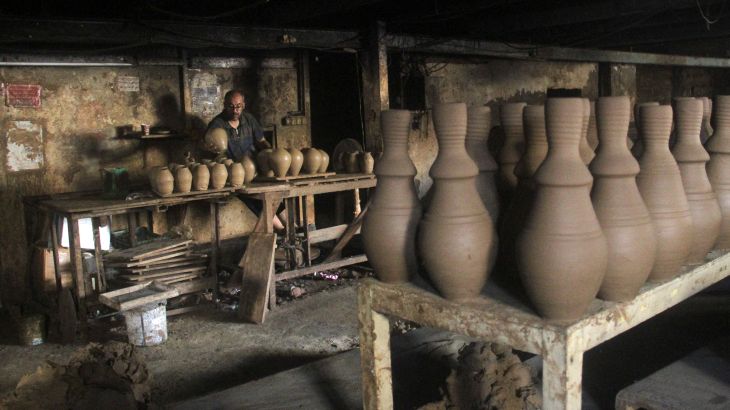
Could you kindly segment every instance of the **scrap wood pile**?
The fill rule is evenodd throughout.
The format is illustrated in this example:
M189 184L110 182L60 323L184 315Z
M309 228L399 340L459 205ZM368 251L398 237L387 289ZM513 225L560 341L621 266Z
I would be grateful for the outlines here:
M117 277L127 284L135 284L152 280L166 284L170 284L200 278L207 270L208 254L193 252L191 240L174 239L153 242L132 248L112 252L105 257L105 267L118 269L121 273Z

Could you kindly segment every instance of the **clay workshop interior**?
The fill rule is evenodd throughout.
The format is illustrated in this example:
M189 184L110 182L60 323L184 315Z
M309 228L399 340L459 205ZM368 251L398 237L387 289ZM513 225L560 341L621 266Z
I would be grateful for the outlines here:
M62 2L5 0L0 11L0 408L15 409L660 409L730 409L730 93L730 7L725 0L474 1L299 0Z

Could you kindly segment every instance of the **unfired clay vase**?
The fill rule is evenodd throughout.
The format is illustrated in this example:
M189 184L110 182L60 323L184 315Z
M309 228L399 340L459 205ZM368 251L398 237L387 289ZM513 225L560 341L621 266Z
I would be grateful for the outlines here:
M241 160L241 164L244 169L244 184L248 184L255 178L256 174L256 167L254 162L248 154L243 156Z
M175 192L183 193L187 193L191 191L192 185L192 174L188 168L184 166L179 166L175 169L174 180L174 188Z
M219 189L224 187L228 178L228 173L224 164L216 164L211 168L210 179L210 185L212 189Z
M374 169L374 158L370 152L366 151L359 154L358 158L359 164L359 169L361 173L368 174L372 174Z
M588 128L586 138L588 144L590 148L594 153L597 148L599 142L598 137L597 125L596 118L596 101L590 101L590 110Z
M193 173L193 190L200 191L207 190L209 186L210 178L210 172L208 166L205 164L199 164L194 168Z
M329 167L330 158L327 152L321 149L319 149L319 150L321 154L321 163L320 167L318 171L319 173L323 173L327 171L328 165Z
M465 143L467 120L467 107L464 103L435 104L432 114L440 151L430 170L430 175L434 180L433 186L434 194L428 210L421 221L418 236L419 255L430 278L441 295L450 300L467 300L479 295L494 261L497 240L492 221L476 189L474 179L478 174L478 169L466 152Z
M315 148L304 148L302 151L304 158L303 166L303 170L305 174L313 174L318 173L322 160L321 152Z
M239 187L244 184L245 176L245 169L241 163L234 162L228 166L228 181L231 186L235 187Z
M517 239L517 260L520 277L530 299L542 317L551 321L572 321L581 317L597 294L607 268L607 243L591 203L589 190L592 183L592 178L579 154L579 146L583 121L582 112L584 100L579 98L549 98L545 107L546 128L549 148L546 158L533 177L537 185L535 200L522 232Z
M705 144L709 138L713 133L713 129L711 124L712 106L712 100L707 97L701 97L699 98L702 102L703 106L703 113L702 126L700 135L701 143Z
M499 171L499 188L502 194L502 199L507 200L508 203L517 184L517 178L514 173L514 168L521 157L524 150L523 115L523 110L527 103L504 103L500 110L500 121L505 136L504 143L498 155Z
M691 237L692 245L687 263L703 263L709 250L713 249L718 237L722 218L720 207L707 175L706 163L711 159L701 144L700 138L703 110L702 101L698 99L675 100L675 110L677 142L672 149L672 153L678 164L692 219L693 233Z
M715 123L714 132L708 141L706 147L710 155L710 160L707 166L708 177L717 196L721 211L722 219L719 235L716 244L716 249L730 249L730 96L718 95L715 101Z
M265 177L273 177L275 172L271 169L269 157L273 150L269 148L266 149L262 150L256 155L256 163L259 174Z
M648 280L657 282L669 280L678 275L682 266L688 258L692 240L692 221L678 166L671 153L668 144L672 121L672 108L668 105L647 105L640 108L640 128L644 151L640 159L640 171L637 177L637 185L652 218L657 246L656 259Z
M148 179L152 190L155 191L157 190L156 185L156 175L157 173L161 167L157 166L159 167L154 167L150 168L147 172Z
M523 112L523 117L525 137L525 151L515 168L515 173L518 178L518 183L510 205L504 213L499 227L500 241L500 271L504 273L506 278L516 278L516 268L515 241L517 236L520 232L534 202L536 187L533 176L546 157L548 150L548 144L546 135L544 109L544 105L527 105Z
M496 174L498 166L488 149L488 138L491 127L491 108L484 106L476 106L468 108L467 117L467 124L466 147L467 152L471 158L476 163L479 173L475 180L476 187L482 201L486 207L495 226L499 216L499 200L496 183Z
M579 146L580 154L581 158L586 165L590 164L590 163L595 156L595 154L588 142L588 135L590 123L591 103L589 99L585 98L582 99L583 103L581 137Z
M273 170L276 177L282 177L286 176L289 169L292 161L291 156L287 150L283 148L275 148L269 155L269 167Z
M641 123L640 119L641 113L641 107L646 106L657 106L660 104L657 102L646 102L634 105L634 120L635 126L637 130L637 139L634 144L631 150L633 156L638 159L642 156L644 148L643 144L643 140L641 128Z
M160 195L168 195L172 193L174 189L174 177L171 171L167 167L159 168L155 174L155 185L154 183L155 191Z
M638 293L641 286L645 283L654 264L656 245L654 230L649 213L636 184L636 176L639 172L639 164L631 154L625 142L631 114L631 103L629 97L601 97L597 103L597 130L600 143L596 156L591 163L590 169L594 177L592 196L593 205L608 244L608 266L598 294L601 299L613 301L627 301L633 299Z
M407 141L411 120L411 113L407 110L389 110L381 112L381 125L383 137L384 150L375 170L378 182L361 229L363 244L369 262L374 268L376 277L383 282L399 283L408 281L418 270L415 247L416 229L421 216L421 205L416 192L413 179L417 170L408 156Z
M343 166L346 173L359 173L360 171L359 161L358 160L359 152L345 152L342 157Z
M219 153L224 153L227 149L228 139L228 135L226 131L222 128L213 128L206 133L205 137L205 141L208 147L214 152Z
M302 167L304 158L302 153L299 149L293 148L289 148L288 151L291 157L291 164L287 175L294 176L298 176Z

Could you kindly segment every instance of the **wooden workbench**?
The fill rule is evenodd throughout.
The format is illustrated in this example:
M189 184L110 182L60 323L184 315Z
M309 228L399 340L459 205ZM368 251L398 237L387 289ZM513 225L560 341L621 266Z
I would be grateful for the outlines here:
M621 303L606 302L596 299L584 317L572 323L559 325L546 322L540 317L519 297L489 283L480 297L472 302L461 304L445 300L422 284L389 285L370 278L362 282L358 291L362 373L363 379L363 403L365 409L390 409L393 404L389 339L390 319L396 318L485 340L509 345L516 349L540 355L543 361L543 409L581 409L581 389L583 356L584 352L634 327L730 275L730 253L715 252L710 254L711 261L699 266L685 267L685 272L671 281L661 284L646 284L632 301Z

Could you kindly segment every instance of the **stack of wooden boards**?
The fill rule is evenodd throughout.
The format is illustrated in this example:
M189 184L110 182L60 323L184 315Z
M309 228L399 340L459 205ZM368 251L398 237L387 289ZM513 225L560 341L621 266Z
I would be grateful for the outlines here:
M114 251L105 256L105 267L119 269L121 273L116 277L129 285L152 280L165 284L170 284L199 278L204 274L207 268L208 254L192 252L192 240L175 239L152 242L132 248Z

